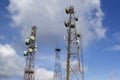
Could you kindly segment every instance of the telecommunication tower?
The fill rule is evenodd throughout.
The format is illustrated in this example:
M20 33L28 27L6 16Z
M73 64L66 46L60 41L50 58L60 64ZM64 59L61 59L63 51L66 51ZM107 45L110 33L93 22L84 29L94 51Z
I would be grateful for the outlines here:
M66 80L83 80L83 72L80 58L79 49L82 47L80 46L79 45L80 41L79 41L81 36L79 36L81 35L77 33L76 28L76 21L78 21L78 19L75 15L75 11L73 6L69 6L71 7L65 9L66 13L67 14L68 14L69 19L66 21L64 23L66 27L67 33L67 39L66 37L67 45L67 54L66 69Z
M26 56L26 63L24 72L24 76L23 80L35 80L35 67L34 66L35 62L34 64L35 59L36 47L35 43L36 45L36 26L33 26L32 29L31 34L28 40L27 38L25 41L25 43L28 47L29 48L25 51L24 52L24 56Z
M55 59L55 68L54 73L53 80L62 80L61 69L60 54L60 50L62 50L60 48L56 48L55 51L56 52Z

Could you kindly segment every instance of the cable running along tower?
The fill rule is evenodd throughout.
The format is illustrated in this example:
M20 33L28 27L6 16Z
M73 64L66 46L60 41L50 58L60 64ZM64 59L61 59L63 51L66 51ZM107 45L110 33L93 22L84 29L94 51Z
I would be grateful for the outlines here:
M79 49L82 47L80 46L79 45L79 41L81 36L79 36L81 35L77 33L76 28L76 23L74 22L78 21L78 19L75 15L75 11L73 6L69 6L71 7L65 9L67 16L68 14L69 19L66 21L64 23L66 27L67 33L67 39L66 37L67 45L67 54L66 69L66 80L83 80L83 77L82 72L83 74L82 70L83 72L82 68L81 64L82 64L80 59L82 58L80 58Z
M55 67L53 80L62 80L61 69L60 54L60 50L62 50L60 48L56 48L55 51L56 52L55 59Z
M24 52L24 56L26 56L26 63L24 72L24 76L23 80L35 80L35 69L34 64L35 58L36 48L35 43L36 45L36 26L33 26L32 29L31 34L28 40L27 38L25 41L25 43L28 47L28 49Z

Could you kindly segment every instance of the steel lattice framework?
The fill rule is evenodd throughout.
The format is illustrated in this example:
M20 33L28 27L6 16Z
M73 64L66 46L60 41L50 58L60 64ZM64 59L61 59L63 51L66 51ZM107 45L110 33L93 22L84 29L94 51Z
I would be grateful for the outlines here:
M55 51L56 52L55 59L55 67L53 80L62 80L61 72L61 68L60 55L60 50L62 49L56 48Z
M83 72L82 67L80 63L80 57L79 50L81 46L79 44L80 36L81 38L80 34L77 33L76 28L76 23L74 22L78 21L78 19L75 15L74 7L73 6L69 6L71 7L65 9L66 13L67 13L69 18L68 20L64 22L67 30L67 39L66 37L67 45L67 54L66 69L66 80L83 80L83 76L82 75Z
M31 34L28 40L27 38L25 42L28 47L27 51L24 52L24 56L26 56L26 63L24 72L24 76L23 80L35 80L35 67L34 66L35 62L34 64L35 58L36 48L35 43L36 45L36 26L33 26L32 29Z

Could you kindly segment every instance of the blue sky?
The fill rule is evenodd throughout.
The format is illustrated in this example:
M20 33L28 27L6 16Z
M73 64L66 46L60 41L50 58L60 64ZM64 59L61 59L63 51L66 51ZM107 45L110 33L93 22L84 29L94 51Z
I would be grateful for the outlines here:
M37 42L38 48L36 56L36 67L38 72L37 75L37 79L44 79L42 80L49 79L49 80L52 78L54 69L54 59L55 55L54 49L57 45L58 42L61 49L61 60L63 64L61 65L64 65L66 56L66 52L65 48L66 44L63 38L66 34L66 30L63 24L64 21L67 20L67 16L64 11L64 8L68 7L72 2L76 9L76 14L79 18L79 21L77 25L77 31L81 33L83 38L83 43L84 47L83 48L84 58L85 76L85 80L120 80L119 73L120 75L120 71L119 69L120 65L119 60L120 62L120 33L119 29L120 21L119 23L120 15L119 17L120 11L120 4L119 6L120 1L118 0L93 0L93 3L89 0L79 0L67 2L69 0L60 0L62 1L57 0L53 0L49 1L45 0L41 2L42 1L36 0L23 0L19 1L15 0L0 0L0 49L1 47L0 54L0 80L21 80L23 75L23 71L25 62L23 54L22 54L25 49L26 51L26 47L24 43L24 39L29 37L30 30L32 25L37 25L38 29L37 34ZM46 74L47 72L48 76L49 77L44 78L39 76ZM13 72L12 69L17 71ZM20 63L18 64L19 59ZM7 64L10 63L12 64Z

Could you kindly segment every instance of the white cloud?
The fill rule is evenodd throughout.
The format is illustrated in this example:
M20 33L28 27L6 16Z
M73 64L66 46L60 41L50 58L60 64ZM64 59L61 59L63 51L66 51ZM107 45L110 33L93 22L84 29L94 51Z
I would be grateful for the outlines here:
M12 26L19 27L23 28L22 29L21 34L22 34L24 38L26 38L28 31L27 31L29 26L30 27L33 25L37 25L38 29L38 35L41 40L42 43L47 42L49 42L48 39L51 40L54 38L53 41L54 39L53 43L56 39L56 38L52 37L56 35L62 38L66 32L65 28L63 24L64 24L63 22L67 19L67 15L65 14L64 9L70 5L71 3L75 6L76 10L76 14L79 18L78 25L77 23L78 29L77 31L81 33L83 38L84 45L87 45L94 40L97 39L105 38L106 36L106 30L103 26L102 20L103 21L104 14L101 8L101 1L99 0L75 0L71 1L65 0L42 0L44 1L38 0L19 0L21 1L14 0L10 0L10 5L9 3L8 9L11 15L12 23L11 21Z
M110 75L109 79L112 80L116 80L116 77L114 72L111 72Z
M2 45L0 43L0 45L1 51L0 49L1 56L5 56L14 55L16 54L15 50L9 45L8 44Z
M0 39L4 39L5 37L6 36L0 35Z
M24 74L25 60L21 57L18 55L17 54L15 50L8 44L3 44L5 45L1 44L0 45L0 80L8 80L8 79L10 80L11 78L13 79L17 77L18 78L22 79ZM36 78L36 80L52 80L53 76L53 72L48 70L44 68L41 68L37 67L35 71L36 73L35 72Z
M120 51L120 43L119 45L120 41L120 35L119 37L120 33L120 32L115 32L114 34L113 32L112 39L110 39L113 43L113 41L117 44L115 44L109 49L116 51Z
M23 74L23 67L24 63L23 62L24 60L18 55L17 54L15 50L8 44L3 44L5 45L1 44L0 45L0 79L4 79L14 77L21 77Z
M119 51L120 51L120 45L114 45L112 48L112 50Z
M116 32L113 34L113 38L116 42L120 42L120 35L119 37L120 33L120 32Z
M53 73L53 71L49 71L43 68L37 68L36 71L36 80L52 80L53 78L54 71Z
M118 70L116 69L117 70L112 70L109 74L109 80L119 80L120 78L119 76L120 72L118 68Z

